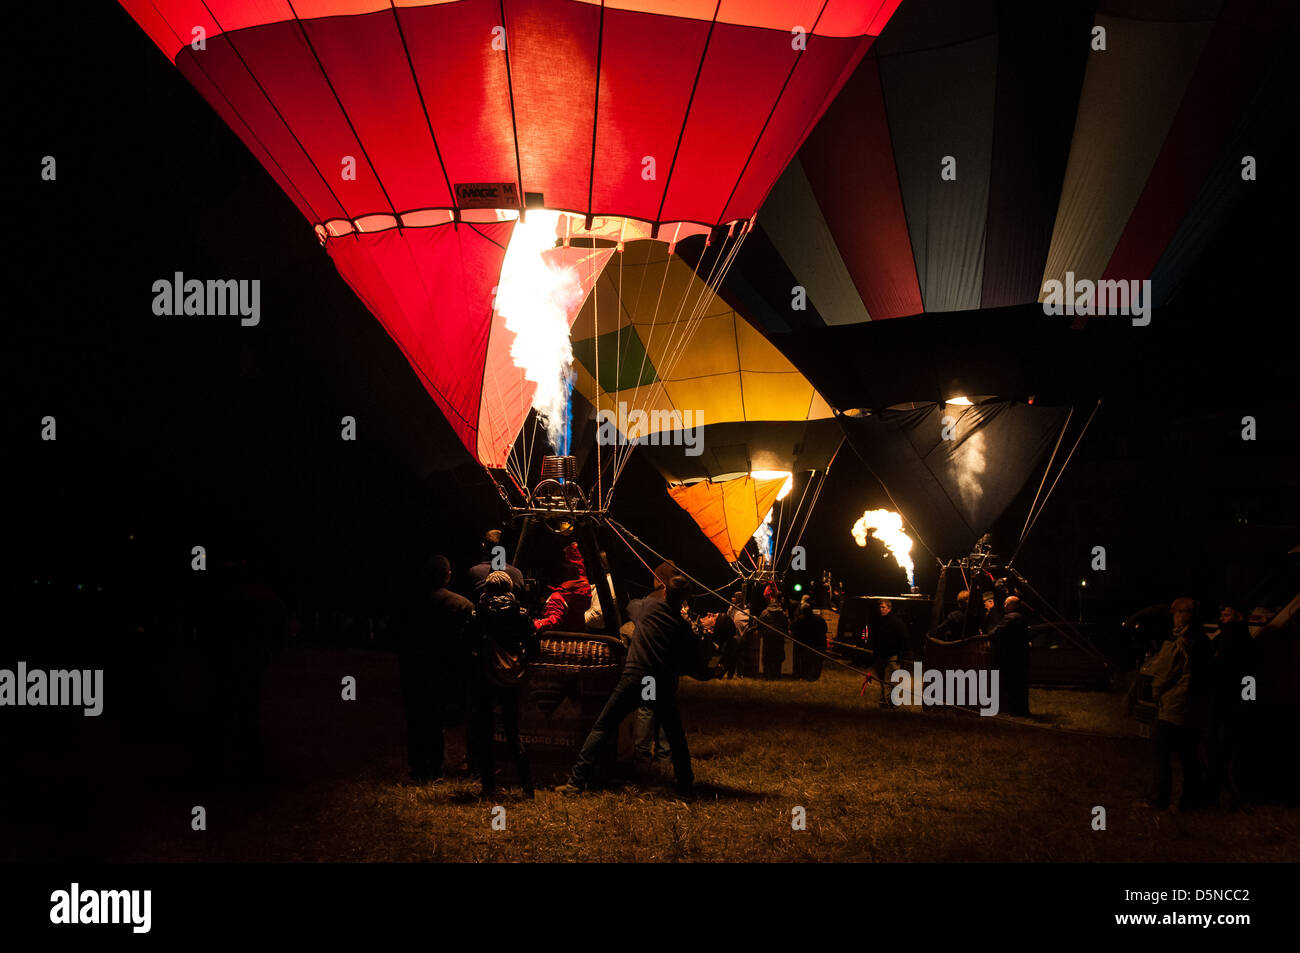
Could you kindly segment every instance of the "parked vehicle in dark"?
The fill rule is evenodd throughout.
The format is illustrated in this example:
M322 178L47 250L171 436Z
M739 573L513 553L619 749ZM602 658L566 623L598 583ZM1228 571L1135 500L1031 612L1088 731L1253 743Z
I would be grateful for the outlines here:
M1148 606L1135 612L1124 619L1122 626L1136 650L1139 663L1148 655L1156 651L1172 634L1172 617L1167 602Z
M1126 652L1122 649L1123 633L1119 626L1101 624L1071 625L1045 623L1030 626L1030 681L1031 685L1044 686L1105 689L1110 687L1116 673L1121 670Z
M1283 687L1276 693L1282 698L1296 698L1298 693L1290 686L1298 683L1293 649L1295 620L1300 613L1300 546L1292 548L1240 601L1247 609L1249 630L1253 639L1261 640L1261 671L1267 672L1269 682ZM1133 714L1146 734L1156 718L1156 706L1151 697L1152 666L1160 647L1172 632L1172 619L1167 604L1157 604L1138 611L1124 621L1124 627L1130 631L1135 644L1141 646L1144 655L1131 698ZM1218 636L1218 622L1204 617L1202 623L1208 638L1212 640ZM1290 641L1285 636L1288 626L1293 630Z

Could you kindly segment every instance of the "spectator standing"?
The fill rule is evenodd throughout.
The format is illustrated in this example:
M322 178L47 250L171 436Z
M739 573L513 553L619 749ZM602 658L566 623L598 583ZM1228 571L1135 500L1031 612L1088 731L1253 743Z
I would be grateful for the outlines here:
M1242 794L1242 756L1246 740L1250 734L1249 718L1251 702L1242 698L1245 679L1255 673L1254 642L1242 613L1235 606L1225 605L1220 608L1218 633L1212 644L1214 675L1214 693L1208 745L1209 761L1209 785L1206 792L1208 799L1222 798L1230 807L1240 802Z
M1015 596L1008 596L1004 603L1004 614L1001 621L990 633L993 646L995 662L1000 672L1000 709L1012 715L1030 717L1029 696L1030 639L1027 621L1021 611L1021 600Z
M795 657L795 673L798 678L813 681L820 677L823 659L822 653L826 651L827 624L823 618L815 612L809 596L805 595L802 599L791 626Z
M538 656L538 639L526 610L513 592L514 579L505 571L492 571L485 580L484 592L476 608L474 620L474 664L471 670L473 693L472 717L477 736L476 748L480 761L481 797L494 796L496 775L493 739L494 710L500 708L504 736L514 759L518 778L525 797L532 798L534 794L530 764L519 733L519 698L526 676L526 665Z
M432 558L427 571L417 574L409 588L401 596L391 620L399 659L401 687L408 732L408 757L411 779L419 784L440 780L443 775L444 744L443 721L448 700L465 691L465 668L462 660L470 656L466 642L474 606L466 599L446 588L452 575L448 558L439 555Z
M481 561L469 568L470 598L476 602L482 598L488 576L494 571L504 571L511 577L512 589L516 597L522 599L524 595L525 585L523 576L519 569L504 560L503 533L496 528L486 532L481 544Z
M1172 602L1173 636L1161 649L1154 666L1152 693L1157 705L1157 720L1152 734L1155 763L1155 790L1147 804L1156 809L1168 809L1172 791L1172 761L1176 756L1182 768L1183 784L1179 802L1179 810L1188 810L1202 805L1204 783L1198 750L1199 732L1204 725L1206 684L1210 677L1208 653L1204 634L1194 622L1196 603L1191 598L1181 597Z
M789 621L782 603L781 595L773 587L768 595L769 601L767 608L761 613L758 620L762 649L762 674L765 679L779 679L785 656L785 641L789 634Z
M883 599L878 602L879 620L869 629L867 646L872 653L872 667L881 689L880 707L893 708L891 696L893 686L891 680L892 673L899 668L899 659L907 644L907 629L902 620L892 612L892 602Z

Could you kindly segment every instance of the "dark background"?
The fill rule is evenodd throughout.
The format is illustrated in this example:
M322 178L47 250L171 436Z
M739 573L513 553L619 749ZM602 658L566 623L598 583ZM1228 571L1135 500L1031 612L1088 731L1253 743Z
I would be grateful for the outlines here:
M418 553L441 550L464 568L483 528L499 517L496 494L454 436L391 340L341 280L310 228L256 161L121 9L109 3L79 10L74 24L55 8L24 12L35 20L16 30L6 89L16 109L9 146L9 318L5 326L10 442L9 582L49 632L127 605L172 621L185 614L191 546L205 544L210 561L251 558L303 619L329 615L320 637L365 640L365 618L381 611L390 578ZM1089 578L1085 615L1108 619L1186 592L1210 600L1241 594L1300 537L1293 297L1296 185L1290 171L1261 169L1261 181L1165 314L1158 312L1126 399L1105 402L1016 564L1068 616L1079 610L1079 579ZM902 577L878 546L856 547L848 530L864 509L891 506L885 493L846 446L834 463L805 539L811 570L833 569L855 593L901 591ZM691 521L669 500L659 475L635 454L615 499L614 514L629 528L716 587L731 574ZM155 317L151 284L178 271L189 277L262 279L262 323L249 329L230 317ZM1036 475L994 532L995 543L1009 556L1037 484ZM636 591L648 575L613 539L609 552ZM917 547L918 586L932 592L936 573L932 558ZM358 441L339 440L340 418L348 413L358 420ZM58 160L57 182L40 181L40 160L47 154ZM1108 571L1088 570L1092 546L1107 546ZM1244 413L1260 422L1256 443L1239 439ZM40 419L57 417L58 441L40 441ZM997 348L980 337L976 319L970 332L972 348ZM9 638L38 635L29 625Z

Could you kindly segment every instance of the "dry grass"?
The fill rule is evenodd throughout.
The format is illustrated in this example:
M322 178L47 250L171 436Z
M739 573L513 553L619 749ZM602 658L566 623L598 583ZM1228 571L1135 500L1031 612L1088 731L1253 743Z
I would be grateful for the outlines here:
M998 720L934 711L880 711L871 692L860 699L858 676L828 667L821 682L685 682L683 706L700 793L689 805L674 799L667 778L643 780L572 799L541 789L533 802L523 801L508 787L498 800L506 809L506 831L491 829L491 805L475 801L476 785L465 778L419 788L395 782L403 773L402 726L391 659L370 653L302 652L281 659L268 685L269 761L280 780L262 789L202 791L159 780L119 807L115 837L99 845L99 856L120 860L611 861L1278 861L1295 858L1300 841L1300 817L1280 806L1182 815L1152 812L1138 805L1148 777L1148 747L1137 738L1103 738L1026 728ZM1111 724L1109 695L1035 692L1032 702L1048 721ZM337 702L338 677L358 675L359 702ZM209 831L189 831L189 806L199 802L208 808ZM1090 829L1094 805L1107 808L1107 831ZM806 808L807 831L791 830L791 810ZM453 738L448 761L461 754Z

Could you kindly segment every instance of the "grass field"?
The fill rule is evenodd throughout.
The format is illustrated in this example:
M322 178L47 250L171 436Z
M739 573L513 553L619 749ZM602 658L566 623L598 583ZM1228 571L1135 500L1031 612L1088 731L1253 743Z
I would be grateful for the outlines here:
M532 802L520 799L507 769L496 804L475 801L477 785L464 777L421 788L404 784L404 734L392 657L379 653L296 650L278 659L268 680L264 710L271 783L260 787L203 789L183 779L178 752L165 745L136 744L133 764L124 764L112 743L96 746L112 764L82 766L98 775L97 786L73 806L81 853L110 860L441 861L1282 861L1300 856L1300 812L1274 806L1180 814L1154 813L1139 804L1150 776L1147 743L1135 737L1095 737L943 711L879 711L871 691L859 698L860 677L828 666L820 682L683 682L682 704L700 792L691 804L675 800L668 776L645 778L572 799L543 788ZM1031 702L1045 724L1131 732L1116 696L1088 693L1035 691ZM58 833L29 829L20 854L60 842ZM338 700L341 674L358 677L357 702ZM191 806L206 807L208 830L190 830ZM55 796L59 763L45 764L46 793ZM462 756L458 731L449 731L449 764ZM1092 830L1093 807L1106 808L1106 831ZM505 807L505 830L492 829L494 804ZM796 806L806 812L806 830L791 829Z

